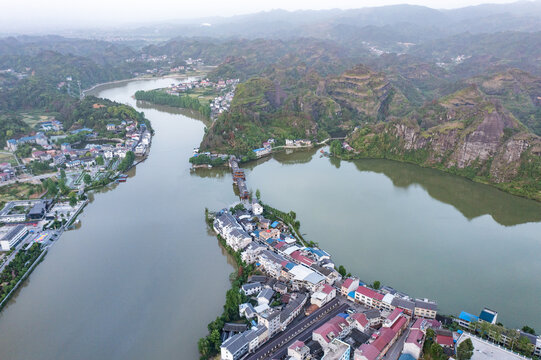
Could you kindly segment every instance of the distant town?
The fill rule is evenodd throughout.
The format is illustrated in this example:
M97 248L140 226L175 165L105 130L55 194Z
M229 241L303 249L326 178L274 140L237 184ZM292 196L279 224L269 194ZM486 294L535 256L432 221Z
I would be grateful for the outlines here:
M487 308L482 309L478 316L464 311L457 316L447 316L439 313L436 301L413 297L376 281L371 285L350 274L343 266L337 266L329 253L303 238L298 231L300 225L294 212L286 213L264 204L258 191L255 196L248 191L246 175L235 157L229 157L228 162L241 202L229 209L222 209L209 216L209 222L229 253L235 256L239 270L237 279L245 279L239 286L238 308L233 316L229 313L222 318L220 333L220 358L225 360L288 359L361 360L398 359L469 359L475 350L476 359L525 359L541 355L541 339L531 331L504 328L498 321L498 312ZM202 338L198 344L203 358L212 356L212 338ZM307 142L289 140L287 146L305 146ZM273 141L267 141L261 149L269 149ZM255 153L266 155L265 151L256 148ZM215 322L208 325L210 329L216 326Z
M38 130L20 137L8 139L2 156L6 161L0 164L0 190L8 189L6 196L2 195L0 215L0 309L64 231L73 226L77 216L88 202L85 192L113 182L119 183L126 182L127 176L122 173L131 167L136 160L144 159L148 152L151 144L151 132L144 123L139 123L135 120L116 121L106 125L106 130L99 131L83 127L69 131L65 131L61 122L51 117L38 121L34 127ZM35 191L28 199L24 196L26 188ZM100 103L93 106L100 107Z

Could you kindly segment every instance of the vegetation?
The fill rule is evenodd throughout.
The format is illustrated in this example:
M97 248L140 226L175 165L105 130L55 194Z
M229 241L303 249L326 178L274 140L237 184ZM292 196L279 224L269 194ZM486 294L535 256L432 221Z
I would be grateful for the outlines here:
M39 243L35 243L27 250L21 250L16 254L14 258L4 269L0 275L0 301L4 300L9 293L28 271L30 267L40 255L42 251Z
M436 336L435 331L429 328L426 332L426 337L425 342L423 346L423 358L426 360L446 360L447 356L444 354L443 349L436 341L435 343Z
M470 360L473 355L473 353L474 347L472 342L469 338L467 339L461 343L459 345L457 349L457 359L460 360Z
M209 105L203 105L197 98L186 95L180 96L172 95L160 90L152 90L148 91L137 91L135 94L135 98L138 100L147 101L155 104L176 107L191 109L197 111L207 118L211 118L210 117L211 110Z
M236 252L232 248L228 246L224 239L219 235L217 235L219 242L234 259L238 270L232 274L231 279L232 285L226 294L226 300L222 315L218 317L208 325L209 334L198 341L198 348L202 359L208 359L218 354L220 350L221 342L221 330L226 322L237 321L240 319L238 309L239 305L248 300L245 295L241 292L241 286L246 282L248 278L254 271L254 265L248 265L242 261L240 252ZM206 210L206 216L208 219L208 210Z
M124 172L126 171L132 166L135 159L135 155L132 151L128 151L126 154L126 155L121 161L117 168L119 172Z
M189 159L189 162L195 165L201 165L205 164L208 165L212 165L213 167L220 166L226 164L226 160L225 160L220 157L211 158L210 156L203 154L199 154L201 155L194 156Z

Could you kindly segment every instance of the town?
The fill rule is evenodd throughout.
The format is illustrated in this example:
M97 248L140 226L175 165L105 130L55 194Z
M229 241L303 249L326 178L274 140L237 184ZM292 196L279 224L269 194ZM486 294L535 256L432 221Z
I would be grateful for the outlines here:
M133 120L114 121L106 125L105 129L99 131L83 127L69 131L64 131L62 123L51 117L36 123L37 132L16 138L7 139L5 153L11 161L0 164L0 185L3 195L0 203L4 206L0 211L0 309L60 236L74 224L77 216L88 202L85 192L112 183L126 182L127 176L122 173L147 156L151 143L151 131L144 123ZM25 188L35 192L26 197L24 192Z
M226 360L248 359L252 360L269 358L276 359L372 360L387 359L469 359L475 351L474 359L525 359L541 355L541 338L523 330L505 329L498 321L498 313L485 307L478 316L463 311L458 317L439 314L436 301L413 297L377 282L369 284L350 274L341 266L337 267L329 253L304 239L298 232L299 224L294 213L285 213L262 203L258 190L254 198L248 190L245 172L235 157L229 157L228 162L241 202L229 209L223 209L215 213L209 222L230 253L238 255L242 272L253 269L239 288L238 321L225 322L221 330L220 357ZM199 343L202 355L207 355L205 346L208 340Z
M235 89L239 82L239 79L234 79L220 80L216 82L209 81L209 79L200 79L196 80L189 80L183 81L179 84L173 85L165 91L171 95L175 95L179 96L183 94L191 94L191 93L205 97L212 96L208 99L211 112L211 120L215 120L219 115L229 110L232 101L235 93Z

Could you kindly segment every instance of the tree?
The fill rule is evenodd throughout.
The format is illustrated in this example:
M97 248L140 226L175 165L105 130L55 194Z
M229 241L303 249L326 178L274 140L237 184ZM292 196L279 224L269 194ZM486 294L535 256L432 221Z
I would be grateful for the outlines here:
M534 329L526 325L522 327L522 331L526 333L534 335L536 334Z
M469 338L459 344L457 351L457 359L460 360L470 360L473 355L474 346L470 338Z
M66 179L66 173L64 169L61 169L60 172L60 178L62 179Z
M76 195L73 191L69 196L69 202L70 206L75 206L77 204L77 200Z
M442 346L435 342L430 346L430 351L432 359L439 359L443 358L444 354L443 355L443 350Z
M104 165L104 160L102 156L97 156L95 160L96 160L96 164L102 166L100 165Z
M347 273L347 272L344 266L342 265L340 265L338 269L338 271L343 278Z
M373 286L373 288L377 290L379 289L381 285L380 281L374 281Z
M89 185L92 181L91 176L87 173L83 176L83 180L85 184Z
M200 354L204 357L208 357L210 354L211 347L209 342L207 338L205 337L206 338L201 338L198 342L198 349Z
M257 189L255 194L258 201L262 200L261 199L261 194L259 189Z

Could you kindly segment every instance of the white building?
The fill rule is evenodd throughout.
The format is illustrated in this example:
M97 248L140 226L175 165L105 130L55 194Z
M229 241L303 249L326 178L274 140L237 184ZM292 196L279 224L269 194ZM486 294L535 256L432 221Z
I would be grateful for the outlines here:
M251 237L242 227L235 218L235 217L227 212L223 212L222 215L217 216L213 224L214 230L223 237L227 244L236 251L242 250L248 246L252 241Z
M0 241L0 246L2 251L8 251L14 248L24 237L28 232L28 231L24 225L17 225L11 229L4 235Z

